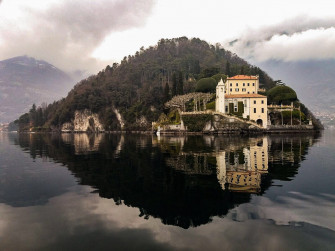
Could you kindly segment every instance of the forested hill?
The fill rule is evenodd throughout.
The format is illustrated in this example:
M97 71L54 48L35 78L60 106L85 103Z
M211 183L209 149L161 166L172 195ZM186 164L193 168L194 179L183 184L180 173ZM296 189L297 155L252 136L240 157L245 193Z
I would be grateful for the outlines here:
M89 109L99 115L106 129L119 129L120 125L117 120L114 111L114 107L119 110L125 121L125 129L136 129L140 120L150 125L152 121L156 120L163 110L164 102L175 95L195 91L195 85L198 79L211 76L220 73L230 76L241 74L259 75L261 88L269 89L275 85L273 80L259 68L251 65L236 55L222 48L219 44L211 45L204 41L197 38L189 39L185 37L171 39L161 39L157 44L146 49L142 48L132 56L124 57L120 64L115 63L111 66L108 66L97 74L79 82L69 93L67 97L49 106L38 121L33 123L36 126L58 126L73 119L75 110ZM25 120L29 119L26 114Z

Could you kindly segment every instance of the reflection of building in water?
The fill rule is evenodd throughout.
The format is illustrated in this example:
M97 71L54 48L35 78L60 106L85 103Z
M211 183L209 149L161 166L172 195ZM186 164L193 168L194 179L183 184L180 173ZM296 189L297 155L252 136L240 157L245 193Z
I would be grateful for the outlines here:
M213 164L213 160L215 161L215 158L209 154L203 153L194 153L192 154L182 154L177 156L173 158L168 158L166 161L168 166L170 166L179 171L182 171L183 173L192 174L209 175L213 174L213 170L215 167L215 162Z
M246 162L245 166L250 169L247 170L262 172L267 172L268 168L268 140L265 136L262 140L255 140L250 142L250 148L244 148L244 153Z
M256 193L260 191L261 179L261 174L267 173L268 167L268 141L266 137L265 137L260 140L258 139L251 140L249 146L243 148L243 150L224 151L219 153L216 157L217 165L217 177L222 189L225 189L225 184L228 184L228 189L234 191Z
M153 145L158 143L163 151L169 153L170 157L166 158L167 165L183 173L199 175L212 175L216 173L217 178L220 185L223 190L228 189L234 191L238 191L252 193L256 193L260 191L261 183L261 175L268 172L268 137L258 138L251 138L239 144L233 143L229 140L226 142L217 137L210 136L201 138L167 137L153 138ZM215 151L210 150L215 149Z
M228 189L234 191L243 192L256 193L260 191L261 179L261 173L256 171L227 171L226 183L229 184Z

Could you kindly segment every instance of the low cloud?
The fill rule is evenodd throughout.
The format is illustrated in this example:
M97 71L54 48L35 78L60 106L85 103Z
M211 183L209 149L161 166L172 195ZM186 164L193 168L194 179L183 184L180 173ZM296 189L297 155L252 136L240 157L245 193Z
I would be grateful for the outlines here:
M12 20L9 16L0 21L0 57L4 59L9 57L27 54L31 56L46 60L66 70L84 69L93 71L100 68L99 62L92 58L91 55L95 48L101 44L105 37L114 32L118 32L137 27L143 26L147 18L150 14L154 4L154 0L141 0L137 1L127 0L102 0L96 1L86 0L58 1L49 5L44 10L22 6L24 15L17 20Z
M335 59L335 19L322 19L308 18L300 16L296 18L288 20L276 25L264 27L257 30L249 30L243 34L240 38L233 42L227 43L227 48L235 52L239 55L247 59L260 62L272 59L287 61L295 61L315 59Z

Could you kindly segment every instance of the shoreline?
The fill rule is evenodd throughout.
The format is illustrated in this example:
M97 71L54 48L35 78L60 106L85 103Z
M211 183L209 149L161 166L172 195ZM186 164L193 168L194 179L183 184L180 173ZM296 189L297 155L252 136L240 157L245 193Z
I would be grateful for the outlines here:
M259 134L282 134L301 133L306 134L304 133L319 132L325 129L309 129L303 128L305 129L299 128L301 129L293 128L280 128L275 129L273 128L271 129L260 129L254 130L256 129L226 130L206 131L192 132L183 130L176 131L170 130L164 131L160 131L159 135L238 135ZM56 134L80 134L84 133L89 134L144 134L148 135L152 134L156 135L158 131L148 130L136 130L132 131L101 131L97 132L85 131L45 131L33 132L25 131L19 132L21 131L8 131L5 133L31 134L43 134L47 133Z

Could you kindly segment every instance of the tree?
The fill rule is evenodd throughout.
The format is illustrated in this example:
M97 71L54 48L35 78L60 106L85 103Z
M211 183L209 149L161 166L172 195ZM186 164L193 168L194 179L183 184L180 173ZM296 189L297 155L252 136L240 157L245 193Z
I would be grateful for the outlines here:
M243 64L241 67L240 73L241 75L245 75L245 67Z
M230 64L227 60L226 67L226 74L228 77L232 75L231 74Z
M217 82L214 78L210 77L211 78L203 78L199 80L196 84L196 88L195 89L196 92L205 92L203 93L211 92L215 92L216 88Z
M297 96L295 91L291 88L287 86L281 85L279 85L271 89L267 92L268 101L271 105L271 103L278 104L289 104L297 100Z
M206 68L201 72L200 77L203 78L207 78L219 73L220 69L219 71L219 68L215 67L208 67L210 68Z
M164 93L164 102L167 102L170 98L170 91L169 84L167 83L165 84Z
M199 74L200 72L200 65L199 60L195 60L194 63L194 74Z
M217 74L211 77L215 79L217 83L222 79L225 83L227 79L227 76L224 74L219 74L221 73Z
M172 89L172 97L177 95L177 80L176 73L173 73L172 80L173 84Z
M177 89L177 95L183 95L183 78L182 73L180 70L178 73Z
M193 99L194 101L194 110L202 110L201 107L201 100L205 111L206 107L206 103L211 99L212 95L213 94L203 93L189 93L189 94L174 96L171 100L166 103L165 102L165 107L170 108L176 108L182 110L180 111L185 111L186 109L186 102L187 102Z

